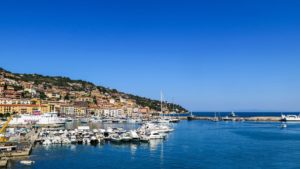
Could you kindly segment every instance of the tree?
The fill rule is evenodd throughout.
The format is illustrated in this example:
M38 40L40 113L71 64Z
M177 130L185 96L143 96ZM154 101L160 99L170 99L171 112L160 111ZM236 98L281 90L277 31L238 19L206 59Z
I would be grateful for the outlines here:
M95 95L93 98L94 105L95 104L97 104L97 99Z
M40 99L43 100L47 99L47 97L44 92L40 92Z
M64 100L70 100L70 96L68 92L64 98Z

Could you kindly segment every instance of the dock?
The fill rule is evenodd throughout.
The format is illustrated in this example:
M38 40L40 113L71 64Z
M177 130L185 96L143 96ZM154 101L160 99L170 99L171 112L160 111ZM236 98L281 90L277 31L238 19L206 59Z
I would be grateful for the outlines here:
M36 140L37 140L40 130L33 130L28 133L27 133L25 137L21 139L19 144L20 144L22 148L20 149L15 150L11 151L4 151L0 153L0 167L5 168L7 167L9 160L14 159L22 158L30 156L33 147ZM9 146L8 147L9 149Z
M0 162L0 167L7 167L8 161L7 159L1 159Z

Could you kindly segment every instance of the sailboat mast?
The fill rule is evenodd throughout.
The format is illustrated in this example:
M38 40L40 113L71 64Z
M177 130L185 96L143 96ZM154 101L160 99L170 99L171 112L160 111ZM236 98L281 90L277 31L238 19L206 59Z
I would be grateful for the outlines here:
M161 114L163 114L163 95L162 90L160 96L161 94Z

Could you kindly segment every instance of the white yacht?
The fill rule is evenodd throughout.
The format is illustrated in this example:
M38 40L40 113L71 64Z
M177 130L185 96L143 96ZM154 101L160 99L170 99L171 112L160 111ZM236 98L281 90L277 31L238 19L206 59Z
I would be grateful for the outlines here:
M41 115L37 115L23 114L17 116L13 118L11 122L10 121L10 125L25 125L30 124L47 125L56 125L65 124L66 120L67 119L58 117L57 113L53 112L49 112L51 113L46 113Z
M59 125L64 124L66 123L66 119L64 118L62 118L58 117L57 113L53 112L51 113L46 113L42 115L40 115L40 118L38 122L36 123L39 125Z
M164 135L163 135L156 131L151 131L149 136L148 134L148 136L150 140L153 139L164 139Z
M66 122L73 122L75 120L73 118L69 117L66 119Z
M40 116L38 115L22 114L20 115L15 116L12 120L11 119L10 125L22 125L33 124L37 123L40 119Z
M157 122L160 123L170 123L170 121L169 120L165 118L160 118L162 119L158 119Z
M26 165L31 165L35 163L35 161L27 160L24 160L20 161L21 164Z
M281 118L282 121L291 122L300 122L300 115L296 116L298 115L282 115Z

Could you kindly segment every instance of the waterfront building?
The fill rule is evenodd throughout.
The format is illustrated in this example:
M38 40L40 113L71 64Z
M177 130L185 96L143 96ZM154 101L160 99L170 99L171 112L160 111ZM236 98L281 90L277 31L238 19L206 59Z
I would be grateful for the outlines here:
M60 111L61 115L68 116L78 116L83 117L87 115L87 107L83 106L75 105L63 105L60 107Z
M75 116L75 107L70 105L62 105L60 108L60 112L62 115L69 116Z
M26 99L17 99L5 98L1 98L0 101L0 113L22 113L39 114L49 112L49 108L47 104L41 104L41 101L37 99L30 99L32 100Z

